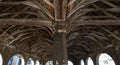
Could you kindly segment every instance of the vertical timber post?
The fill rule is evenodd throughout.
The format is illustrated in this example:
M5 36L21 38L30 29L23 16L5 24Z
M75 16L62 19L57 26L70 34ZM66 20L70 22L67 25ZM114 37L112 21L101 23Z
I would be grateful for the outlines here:
M53 50L53 65L67 65L67 50L66 35L66 30L64 26L66 24L62 24L61 26L61 23L65 22L66 16L66 4L67 0L54 0L54 5L55 19L55 23L56 23L54 28L55 28L54 38L53 36L54 39L53 39L54 43L53 47L54 45Z
M66 37L66 29L65 31L64 26L60 25L57 25L56 28L56 32L54 34L54 40L53 38L54 42L54 47L53 50L54 48L53 52L54 50L53 57L53 65L67 65L67 50Z

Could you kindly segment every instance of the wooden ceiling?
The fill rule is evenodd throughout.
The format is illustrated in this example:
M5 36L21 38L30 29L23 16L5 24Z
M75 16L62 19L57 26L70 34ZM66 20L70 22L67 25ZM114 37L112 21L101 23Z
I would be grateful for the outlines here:
M56 23L60 23L59 24L64 26L67 32L67 37L68 53L68 57L73 59L74 58L80 58L95 52L101 49L101 48L105 48L109 46L110 45L114 45L114 41L116 41L120 40L119 36L120 30L120 4L120 0L8 0L0 0L0 39L1 45L10 46L27 53L29 53L39 57L42 58L50 59L52 57L53 41L53 36L55 31L54 26L56 26ZM57 21L65 21L63 22L55 22ZM58 3L62 1L64 3Z

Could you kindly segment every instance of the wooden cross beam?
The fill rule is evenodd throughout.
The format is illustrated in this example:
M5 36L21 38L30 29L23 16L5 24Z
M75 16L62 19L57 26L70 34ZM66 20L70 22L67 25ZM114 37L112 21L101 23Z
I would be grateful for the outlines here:
M51 21L46 21L38 19L0 19L0 25L5 25L3 24L12 25L21 25L30 26L34 26L38 27L45 26L49 27L53 24L52 23Z
M71 21L72 23L70 24L74 26L77 25L120 25L120 20L79 20L75 21Z

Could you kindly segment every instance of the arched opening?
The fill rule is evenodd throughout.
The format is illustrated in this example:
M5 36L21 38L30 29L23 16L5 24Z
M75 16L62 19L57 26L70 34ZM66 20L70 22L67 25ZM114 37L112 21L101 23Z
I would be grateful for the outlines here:
M68 65L73 65L73 62L72 61L68 61Z
M40 64L39 60L36 60L35 65L40 65Z
M44 64L47 65L53 65L53 61L48 61Z
M81 65L85 65L83 58L80 62Z
M22 55L18 54L17 54L13 56L9 59L8 64L9 65L24 65L24 63L25 63Z
M102 55L101 53L98 59L99 63L98 61L99 65L115 65L115 63L111 56L106 53L102 53Z
M0 65L4 64L3 63L3 59L1 53L0 55Z
M29 58L27 62L27 65L34 65L34 62L32 58Z
M47 65L53 65L53 61L48 61L44 64ZM68 61L68 65L73 65L73 62L72 61Z
M87 65L94 65L94 62L93 61L89 56L87 60Z

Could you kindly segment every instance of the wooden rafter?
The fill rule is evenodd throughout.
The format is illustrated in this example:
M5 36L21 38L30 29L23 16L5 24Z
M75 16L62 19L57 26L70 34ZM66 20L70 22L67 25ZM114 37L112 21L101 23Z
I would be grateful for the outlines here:
M1 17L9 15L13 15L12 16L8 18L14 18L20 15L21 14L26 14L31 15L35 15L39 17L39 15L37 13L33 12L18 12L14 13L1 13L0 16Z
M23 1L21 2L0 2L0 5L25 5L35 8L40 9L37 5L32 2L28 1Z
M54 7L53 3L52 3L48 0L42 0L49 5L54 8Z
M29 7L24 8L21 12L20 12L10 17L11 18L13 18L19 15L23 12L27 10Z
M86 6L99 0L91 0L93 1L89 1L84 3L85 2L77 4L70 12L67 16L67 18L71 17L72 15L73 14L78 10L81 8Z
M119 40L120 40L120 37L116 35L110 31L104 28L104 27L98 26L104 30L116 39Z
M77 19L79 17L89 12L92 12L89 10L87 11L80 11L78 12L74 15L73 15L71 19L72 21ZM84 20L84 19L85 18L81 19Z
M49 11L39 3L37 1L33 2L39 7L41 11L45 13L53 20L54 20L54 17L51 15L50 11Z
M102 12L108 16L110 16L115 19L119 19L119 17L117 17L107 12L104 11ZM99 7L98 6L94 4L92 5L98 9L101 8Z
M118 6L109 2L105 0L101 0L102 2L109 5L110 6L116 8L114 7L118 7Z
M40 10L45 13L52 19L54 19L54 18L46 8L44 7L39 3L35 1L36 2L27 1L23 1L21 2L0 2L0 5L25 5L29 6L38 10Z

